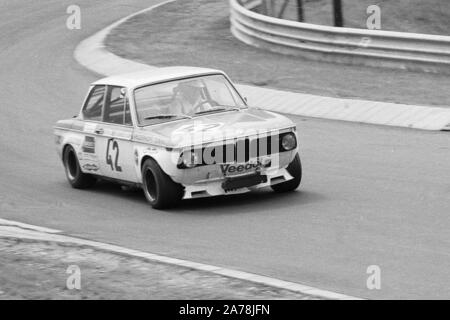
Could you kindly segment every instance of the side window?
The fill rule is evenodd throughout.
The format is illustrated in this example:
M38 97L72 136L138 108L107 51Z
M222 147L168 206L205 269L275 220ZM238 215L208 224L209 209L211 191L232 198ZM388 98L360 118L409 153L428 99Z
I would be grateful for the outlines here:
M102 119L102 112L105 90L105 86L95 86L91 91L87 100L83 108L82 112L84 119L90 120L101 121Z
M103 121L110 123L130 125L132 124L130 110L128 100L125 93L125 89L121 87L110 86L108 89L104 113Z

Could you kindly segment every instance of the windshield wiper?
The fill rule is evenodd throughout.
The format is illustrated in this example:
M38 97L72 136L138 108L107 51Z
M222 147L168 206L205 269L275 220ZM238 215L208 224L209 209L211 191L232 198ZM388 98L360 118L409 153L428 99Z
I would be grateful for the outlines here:
M215 108L201 111L194 113L197 114L202 114L215 112L220 111L229 111L233 110L238 111L240 110L240 108L234 107L228 107L222 106L224 107Z
M159 115L151 116L144 118L144 120L161 119L168 119L180 117L185 118L191 119L192 117L187 115L177 114L163 114Z

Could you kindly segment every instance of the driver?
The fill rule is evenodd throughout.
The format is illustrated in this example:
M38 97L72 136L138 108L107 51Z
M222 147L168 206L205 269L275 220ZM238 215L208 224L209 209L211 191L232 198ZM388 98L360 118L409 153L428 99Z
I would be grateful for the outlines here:
M202 82L197 80L192 80L188 81L180 82L174 89L174 98L171 107L171 113L178 114L194 115L197 112L207 110L212 108L212 106L207 100L205 95L206 89Z

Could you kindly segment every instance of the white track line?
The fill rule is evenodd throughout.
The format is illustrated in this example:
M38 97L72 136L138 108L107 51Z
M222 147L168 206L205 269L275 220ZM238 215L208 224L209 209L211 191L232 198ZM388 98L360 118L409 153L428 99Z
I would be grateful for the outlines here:
M41 227L33 225L23 223L10 220L2 219L0 217L0 226L13 226L18 227L24 229L38 231L53 234L60 233L61 231L44 227Z
M118 254L126 255L143 259L154 262L162 263L191 269L227 277L251 282L275 288L284 289L303 294L320 298L338 300L359 300L359 298L338 293L319 289L301 284L255 274L196 262L159 255L126 248L119 246L57 234L51 229L39 227L12 221L0 219L0 222L6 221L5 225L0 225L0 237L6 238L23 239L71 244L82 246L88 246L92 248ZM53 231L49 233L45 230Z

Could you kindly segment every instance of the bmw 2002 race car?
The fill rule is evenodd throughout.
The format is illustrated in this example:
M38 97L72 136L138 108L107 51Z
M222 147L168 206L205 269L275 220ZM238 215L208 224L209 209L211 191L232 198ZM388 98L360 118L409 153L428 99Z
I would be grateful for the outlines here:
M295 124L282 115L247 106L246 99L242 97L225 73L216 70L187 67L169 67L142 72L107 77L92 84L79 114L71 119L58 121L54 127L54 131L58 154L62 160L69 183L75 188L89 188L99 179L113 180L123 185L142 188L149 203L155 208L166 208L174 205L182 199L241 193L268 186L278 193L295 190L301 182L302 172Z

